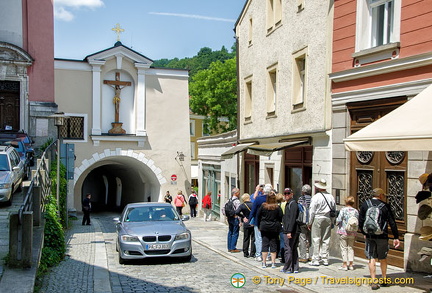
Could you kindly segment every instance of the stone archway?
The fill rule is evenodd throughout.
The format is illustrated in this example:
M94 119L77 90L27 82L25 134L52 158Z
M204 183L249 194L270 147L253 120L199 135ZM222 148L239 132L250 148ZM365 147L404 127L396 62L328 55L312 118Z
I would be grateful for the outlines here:
M118 148L115 150L106 149L101 153L94 153L91 158L83 160L80 166L75 168L73 205L79 211L81 207L81 201L83 194L90 193L95 204L95 211L110 210L121 210L128 203L133 202L162 201L163 195L160 187L167 182L162 173L161 169L156 166L152 160L146 157L144 153L132 150L123 150Z

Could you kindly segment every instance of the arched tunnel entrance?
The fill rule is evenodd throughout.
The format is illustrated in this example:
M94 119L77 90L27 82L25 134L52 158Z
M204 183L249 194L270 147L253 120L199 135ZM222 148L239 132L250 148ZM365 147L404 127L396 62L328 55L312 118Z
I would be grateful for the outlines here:
M75 191L80 193L75 197L80 203L87 193L91 193L92 212L109 211L121 211L126 204L134 202L145 202L158 201L160 196L160 184L154 172L143 162L133 157L125 156L111 156L100 160L90 166L81 174L80 178L75 187Z

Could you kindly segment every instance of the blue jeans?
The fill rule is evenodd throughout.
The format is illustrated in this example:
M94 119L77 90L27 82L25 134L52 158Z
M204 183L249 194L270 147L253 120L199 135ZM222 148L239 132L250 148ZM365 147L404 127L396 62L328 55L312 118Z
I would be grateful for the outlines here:
M229 228L227 240L228 250L232 250L237 249L236 246L239 235L239 222L238 218L233 217L229 217L228 220Z
M256 257L260 257L262 255L261 250L262 252L262 238L261 233L256 225L254 227L255 238L256 256Z

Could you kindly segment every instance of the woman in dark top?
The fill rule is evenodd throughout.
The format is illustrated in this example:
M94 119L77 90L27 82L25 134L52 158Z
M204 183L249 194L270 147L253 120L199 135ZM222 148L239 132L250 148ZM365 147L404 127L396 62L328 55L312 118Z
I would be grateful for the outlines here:
M244 257L255 256L256 250L255 245L254 226L250 224L250 214L252 207L252 203L250 200L250 194L246 193L242 195L241 199L243 203L239 206L235 213L241 218L240 222L243 227L243 249ZM249 251L249 244L250 246L250 254Z
M266 202L262 204L257 213L257 224L261 233L262 237L262 268L266 268L266 261L269 249L271 254L272 268L276 268L275 262L276 258L277 250L277 243L279 240L279 234L281 230L281 224L283 216L282 208L277 204L275 192L271 192L267 197Z

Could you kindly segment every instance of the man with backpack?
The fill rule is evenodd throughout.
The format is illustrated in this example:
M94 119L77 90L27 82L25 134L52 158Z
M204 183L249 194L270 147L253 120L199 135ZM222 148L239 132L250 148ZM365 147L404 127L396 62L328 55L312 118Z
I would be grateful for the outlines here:
M239 221L238 217L234 212L239 208L240 204L239 196L240 192L238 188L233 188L231 193L231 197L225 204L221 212L227 217L229 228L227 240L228 251L233 253L237 253L242 250L237 249L236 246L239 235Z
M389 204L385 202L385 195L383 189L379 188L375 188L372 194L373 198L365 201L360 208L359 223L360 228L365 237L365 252L366 256L369 260L369 270L372 279L376 279L376 260L377 258L381 265L382 278L379 280L371 284L372 291L380 288L380 286L390 286L387 282L387 254L389 250L388 240L389 238L387 230L389 224L394 237L393 244L396 249L400 244L397 226Z

